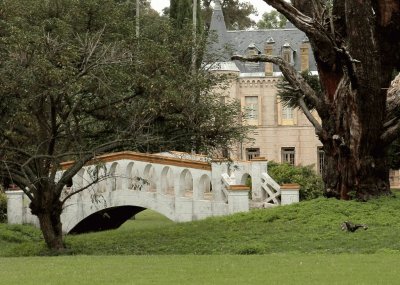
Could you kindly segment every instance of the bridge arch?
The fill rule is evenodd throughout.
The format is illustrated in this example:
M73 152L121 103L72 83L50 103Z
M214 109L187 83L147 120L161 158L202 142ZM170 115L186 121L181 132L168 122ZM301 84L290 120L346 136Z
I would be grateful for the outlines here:
M157 184L156 186L157 177L155 169L155 167L151 164L150 163L146 165L143 172L143 177L145 181L144 185L143 186L144 189L143 190L150 192L156 192L157 190Z
M200 177L199 183L199 187L200 199L206 199L210 200L212 197L212 195L211 190L212 192L211 184L211 180L209 176L210 175L204 174Z
M121 177L120 166L118 162L113 162L111 165L108 175L110 176L107 179L107 188L111 190L109 191L116 191L117 189L121 189Z
M185 169L180 173L179 180L179 196L182 197L192 197L193 193L193 177L189 169Z
M152 200L151 199L148 192L125 190L114 192L111 198L107 195L103 197L105 200L100 203L95 204L89 203L82 203L79 212L81 213L80 217L66 217L63 221L63 230L68 233L81 233L113 229L116 229L133 216L146 209L149 209L158 213L166 217L171 220L175 219L173 208L167 201L163 204L160 204L156 199Z
M251 175L248 173L243 173L241 177L240 184L243 185L249 185L247 184L251 183Z
M174 175L173 171L170 166L166 166L162 169L161 174L161 193L164 194L174 195Z
M130 190L134 188L134 162L129 162L127 166L126 165L125 178L125 188Z

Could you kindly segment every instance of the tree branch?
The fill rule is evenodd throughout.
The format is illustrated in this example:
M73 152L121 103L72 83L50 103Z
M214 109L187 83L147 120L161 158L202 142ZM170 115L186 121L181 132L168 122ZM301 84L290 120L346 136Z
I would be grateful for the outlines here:
M262 54L260 55L248 57L237 55L232 56L232 60L248 61L253 62L271 62L278 65L283 74L286 79L292 86L294 88L300 91L304 95L301 97L297 98L300 107L304 113L307 118L314 127L317 135L321 138L326 137L323 129L321 125L314 117L306 105L304 101L304 97L305 97L313 103L317 110L322 110L323 101L319 98L315 92L293 66L281 58Z
M313 25L313 19L306 15L302 13L291 4L283 0L265 0L263 1L273 7L286 17L289 21L301 30L307 33L306 31L310 31L314 30Z
M119 147L125 146L130 144L132 140L116 140L109 143L104 144L94 149L75 162L73 165L64 172L61 178L58 182L56 186L56 193L60 193L69 180L75 175L79 172L79 171L86 163L90 161L98 155L112 150Z
M100 177L98 177L85 186L78 189L77 190L70 193L64 198L61 202L62 205L72 196L84 191L85 190L89 188L95 184L101 181L105 180L110 177L109 175L105 175L99 178Z

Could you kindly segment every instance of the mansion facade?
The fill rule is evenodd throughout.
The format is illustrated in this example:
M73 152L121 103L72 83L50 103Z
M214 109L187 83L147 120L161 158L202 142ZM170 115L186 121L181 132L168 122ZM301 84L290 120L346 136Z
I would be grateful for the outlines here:
M283 78L279 68L271 63L260 63L231 61L230 57L234 54L246 55L267 54L281 57L292 64L299 71L307 71L316 74L316 67L309 42L305 34L289 23L285 29L233 31L227 31L224 20L224 16L218 0L217 0L214 7L210 29L217 36L217 40L209 45L210 52L219 53L219 58L210 70L216 72L232 74L228 89L223 90L224 100L235 99L239 100L245 114L245 123L254 126L253 142L239 145L232 155L233 160L248 160L259 156L278 162L285 162L295 165L314 165L315 170L320 173L324 163L324 154L321 143L317 137L314 128L300 110L282 105L277 94L277 82Z

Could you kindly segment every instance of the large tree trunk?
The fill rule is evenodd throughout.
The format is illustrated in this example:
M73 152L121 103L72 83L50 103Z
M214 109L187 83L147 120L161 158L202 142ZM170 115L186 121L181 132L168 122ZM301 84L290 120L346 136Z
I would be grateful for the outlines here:
M369 5L361 5L355 2L348 2L346 8L346 42L344 47L347 51L338 56L335 63L328 71L323 67L327 66L319 60L319 68L322 74L321 81L325 91L331 107L329 117L323 116L323 126L331 138L327 140L322 139L327 154L328 160L325 178L327 195L343 199L355 198L363 200L367 200L372 197L390 194L389 169L387 162L387 146L381 140L386 112L386 94L392 71L392 66L386 66L381 64L381 56L376 56L379 48L374 29L368 24L373 22L374 15ZM332 86L332 78L341 78L337 83ZM318 52L322 47L314 47Z
M300 77L296 75L296 70L282 61L266 56L261 56L261 60L278 64L286 78L303 95L297 98L299 105L315 128L317 134L324 146L326 157L326 165L324 178L326 185L326 195L342 199L356 198L362 200L390 194L389 175L389 166L387 162L387 151L389 146L400 134L400 97L400 87L393 97L387 92L393 75L400 70L400 43L398 39L400 32L400 2L396 0L335 0L331 1L317 0L313 1L301 0L293 0L289 3L283 0L263 0L283 14L297 27L306 33L312 47L320 79L323 94L318 94ZM322 125L314 118L305 103L304 98L312 102L321 119ZM252 57L251 62L259 59Z
M38 217L42 233L47 246L50 250L61 251L66 248L63 241L62 225L61 221L62 205L61 201L53 195L54 191L50 191L54 189L47 189L46 191L42 191L42 195L36 198L30 203L31 212Z
M371 198L391 194L389 180L389 170L386 159L384 150L377 149L377 151L364 156L354 156L353 154L359 151L351 151L341 146L341 142L336 142L332 145L324 145L326 155L325 166L323 177L325 184L325 195L328 197L334 197L346 200L355 198L362 201L366 201ZM361 146L361 154L366 150Z
M65 247L63 241L62 229L62 225L60 219L60 213L43 212L45 213L38 214L40 225L41 230L47 246L48 248L56 251L62 251Z

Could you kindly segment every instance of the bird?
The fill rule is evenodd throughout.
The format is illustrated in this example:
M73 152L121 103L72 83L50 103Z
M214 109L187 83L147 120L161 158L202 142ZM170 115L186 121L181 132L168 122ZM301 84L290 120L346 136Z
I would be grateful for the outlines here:
M357 229L362 228L365 230L369 229L367 228L369 227L365 224L353 224L353 223L348 221L344 221L341 225L341 229L344 231L351 232L355 232Z

